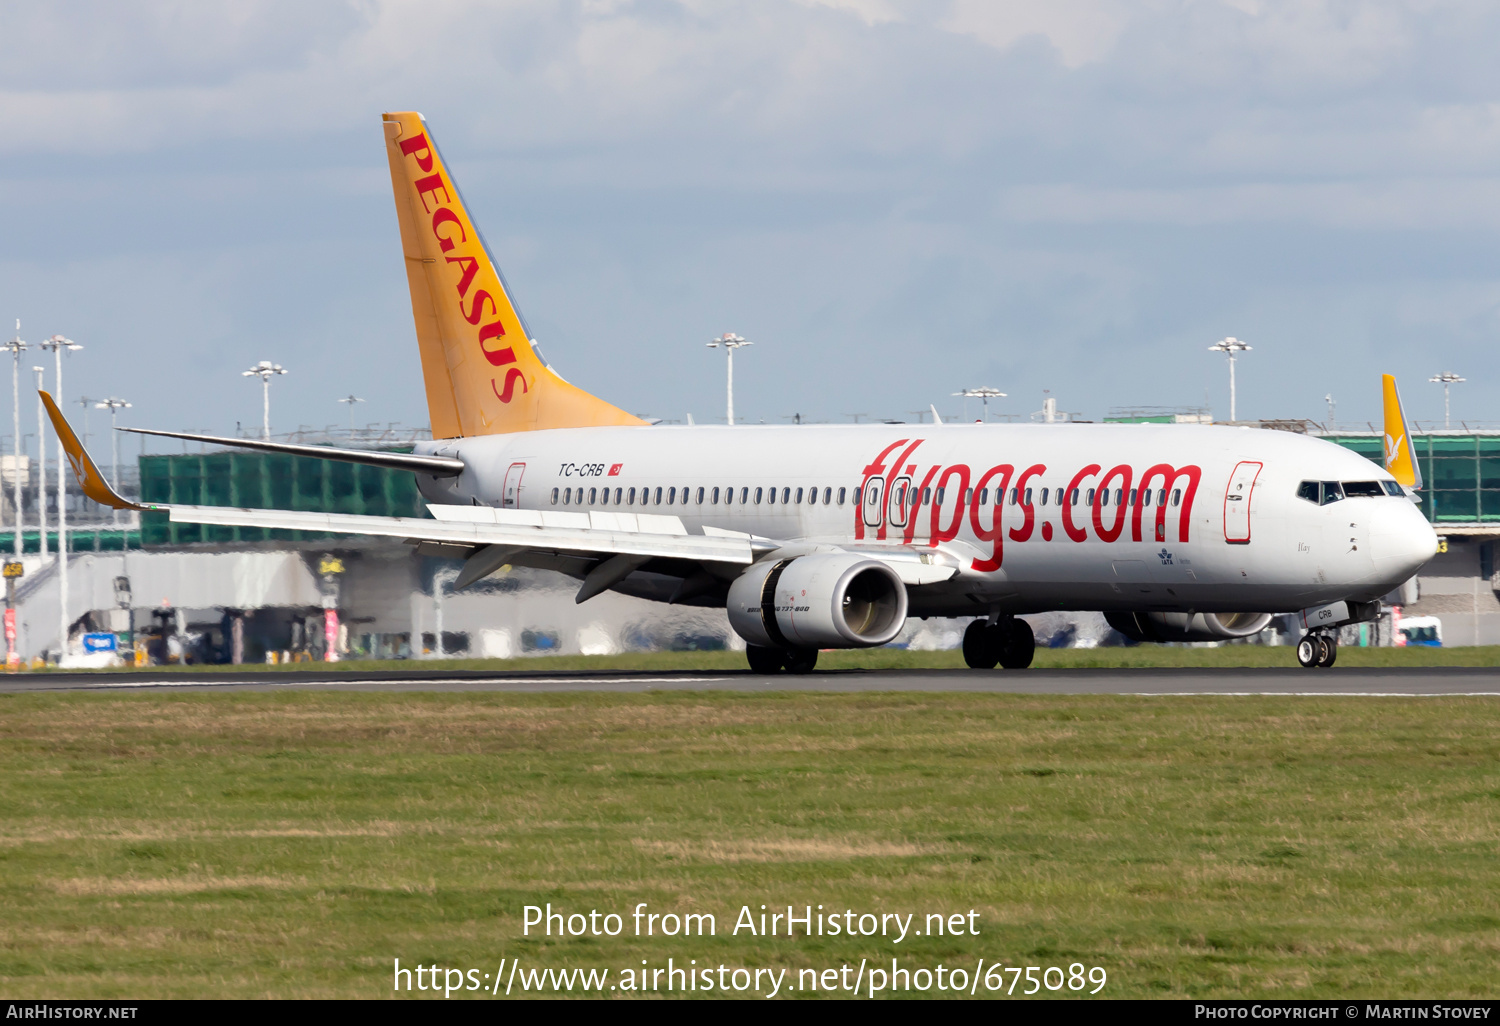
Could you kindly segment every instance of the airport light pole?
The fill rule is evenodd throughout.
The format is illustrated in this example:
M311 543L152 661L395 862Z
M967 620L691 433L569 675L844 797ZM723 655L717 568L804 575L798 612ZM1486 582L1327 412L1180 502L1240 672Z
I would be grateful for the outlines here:
M46 531L46 478L44 416L44 407L40 398L40 393L44 387L44 368L40 366L33 366L38 394L37 404L38 446L38 490L39 555L44 563L49 549Z
M1237 421L1236 396L1235 365L1237 353L1251 350L1251 346L1233 337L1226 337L1214 345L1207 348L1212 351L1225 353L1228 358L1230 387L1230 422Z
M1328 426L1329 430L1333 430L1335 418L1336 401L1331 393L1325 394L1324 400L1328 407Z
M69 596L67 566L68 546L66 528L66 474L64 474L61 444L59 439L59 468L57 490L58 520L58 542L57 546L59 593L59 663L67 653L69 627L68 606ZM42 348L51 350L55 357L55 383L59 399L63 396L62 358L64 352L82 350L81 345L56 333L41 344Z
M708 348L724 348L728 356L727 396L727 425L734 426L733 377L733 355L735 349L755 344L735 334L728 332L706 344Z
M0 347L12 352L14 360L13 367L13 429L15 441L13 463L15 519L14 552L17 559L21 557L23 549L22 527L23 523L22 510L22 489L20 477L20 455L21 445L19 411L19 367L20 355L29 347L19 336L20 322L17 318L15 337Z
M983 406L983 422L987 422L987 406L989 398L1005 398L1007 394L991 387L981 387L966 389L951 395L967 398L981 398Z
M355 429L354 427L355 405L367 400L357 397L351 393L351 394L345 397L338 399L337 402L347 404L349 408L349 425L352 438Z
M117 421L117 414L120 409L131 408L132 403L112 397L98 402L95 408L109 409L111 417L112 464L112 485L117 495L119 491L119 479L118 475L119 459L119 447ZM112 523L118 524L119 509L113 508L111 512Z
M1445 419L1445 429L1451 428L1451 423L1450 389L1452 384L1466 382L1465 378L1453 372L1443 372L1430 378L1429 382L1442 384L1444 389Z
M263 440L270 441L269 422L269 383L273 376L286 374L288 370L270 361L262 360L241 375L247 377L259 377L263 385Z

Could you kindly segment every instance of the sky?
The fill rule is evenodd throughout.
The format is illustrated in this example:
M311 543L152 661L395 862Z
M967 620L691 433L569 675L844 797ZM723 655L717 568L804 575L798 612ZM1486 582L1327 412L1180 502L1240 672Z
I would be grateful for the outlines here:
M121 424L225 432L259 423L260 385L239 373L264 358L289 368L272 386L272 431L348 423L338 396L359 395L358 422L427 424L380 123L382 110L421 110L551 364L569 380L635 413L671 420L723 418L725 357L704 343L729 330L755 342L736 357L736 413L745 421L913 419L932 403L945 415L978 414L951 393L981 385L1009 393L990 410L1026 420L1050 393L1062 409L1096 421L1117 407L1206 407L1228 418L1228 369L1211 344L1232 335L1254 347L1238 361L1239 416L1327 418L1330 393L1341 426L1379 421L1379 373L1397 373L1411 418L1442 419L1441 370L1467 377L1452 389L1454 420L1500 422L1500 60L1500 6L1481 0L842 0L495 2L137 0L132 3L0 1L0 310L30 343L60 332L84 345L65 367L65 399L120 397L132 403Z

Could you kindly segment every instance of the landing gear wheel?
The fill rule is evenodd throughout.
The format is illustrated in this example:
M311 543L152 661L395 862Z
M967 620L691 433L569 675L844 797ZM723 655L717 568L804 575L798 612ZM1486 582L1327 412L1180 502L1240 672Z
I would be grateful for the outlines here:
M748 645L746 651L747 658L752 672L763 674L779 674L783 668L785 655L782 650L752 645Z
M1338 647L1336 636L1324 636L1320 638L1321 646L1320 656L1317 665L1322 668L1328 668L1333 666L1336 660Z
M1003 639L998 647L998 663L1006 669L1024 669L1029 667L1033 661L1035 649L1035 639L1032 629L1026 621L1011 617L1007 622L997 625L997 631L1004 629Z
M976 669L993 669L999 660L999 647L996 643L995 631L986 620L980 619L971 622L965 630L962 643L962 651L967 666Z
M787 671L793 674L804 674L812 672L816 665L819 653L817 649L795 649L784 652L784 664Z
M1296 651L1299 664L1306 668L1313 668L1318 666L1322 655L1322 647L1321 640L1315 635L1307 634L1300 639Z

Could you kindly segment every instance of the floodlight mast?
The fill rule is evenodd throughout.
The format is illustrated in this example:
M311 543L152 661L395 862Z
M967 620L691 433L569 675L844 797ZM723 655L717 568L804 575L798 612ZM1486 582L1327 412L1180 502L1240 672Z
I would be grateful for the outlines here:
M39 471L38 491L39 554L44 563L48 554L48 542L46 528L46 477L44 415L44 407L39 394L44 388L44 368L40 366L33 366L38 394L37 407L38 467Z
M1227 337L1212 346L1208 347L1209 351L1215 351L1225 353L1228 358L1230 389L1230 422L1237 421L1235 366L1237 352L1249 351L1253 348L1244 342L1233 337Z
M733 375L733 355L735 349L755 344L734 333L728 332L706 344L708 348L724 348L728 356L727 389L727 425L734 426Z
M1451 371L1440 373L1428 379L1430 382L1443 384L1444 391L1445 421L1445 429L1451 428L1450 388L1452 383L1461 383L1467 380L1463 377Z
M131 408L132 404L122 399L112 397L96 403L96 408L109 409L111 416L112 463L112 485L117 495L119 491L119 437L117 425L117 415L119 410ZM118 524L119 508L111 508L111 521Z
M263 385L263 427L262 440L270 441L269 420L269 383L273 376L285 374L289 372L280 365L267 360L261 360L250 369L242 372L243 377L259 377Z
M988 399L1005 397L1008 395L992 387L967 388L951 395L969 398L981 398L983 406L983 422L988 423L987 408Z
M343 404L347 404L349 408L349 425L352 438L355 428L354 424L355 412L355 405L367 401L364 399L351 394L335 401Z
M66 510L66 474L63 467L61 443L59 442L59 468L57 488L58 522L57 552L59 591L59 663L67 655L70 623L68 612L69 593L67 567L68 552ZM64 351L81 351L81 345L59 334L55 334L41 343L41 347L55 353L55 382L58 399L61 403L64 394L62 371Z
M20 477L20 448L21 444L19 410L19 366L21 353L29 347L19 336L20 320L16 319L16 336L0 347L13 353L13 429L14 437L13 458L15 521L14 552L17 559L21 557L23 550L22 528L23 524L22 507L22 487Z

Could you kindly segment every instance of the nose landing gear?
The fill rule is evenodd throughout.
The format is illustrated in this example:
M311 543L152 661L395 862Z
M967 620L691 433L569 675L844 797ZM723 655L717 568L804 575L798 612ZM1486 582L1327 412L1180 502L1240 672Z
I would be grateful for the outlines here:
M974 669L993 669L997 664L1008 669L1023 669L1030 666L1034 658L1035 642L1033 631L1025 621L1012 617L1006 617L992 625L986 620L977 620L970 623L963 638L962 649L966 664Z
M1298 662L1304 667L1311 668L1316 667L1325 668L1333 666L1337 656L1337 634L1331 631L1315 630L1304 635L1297 647Z

